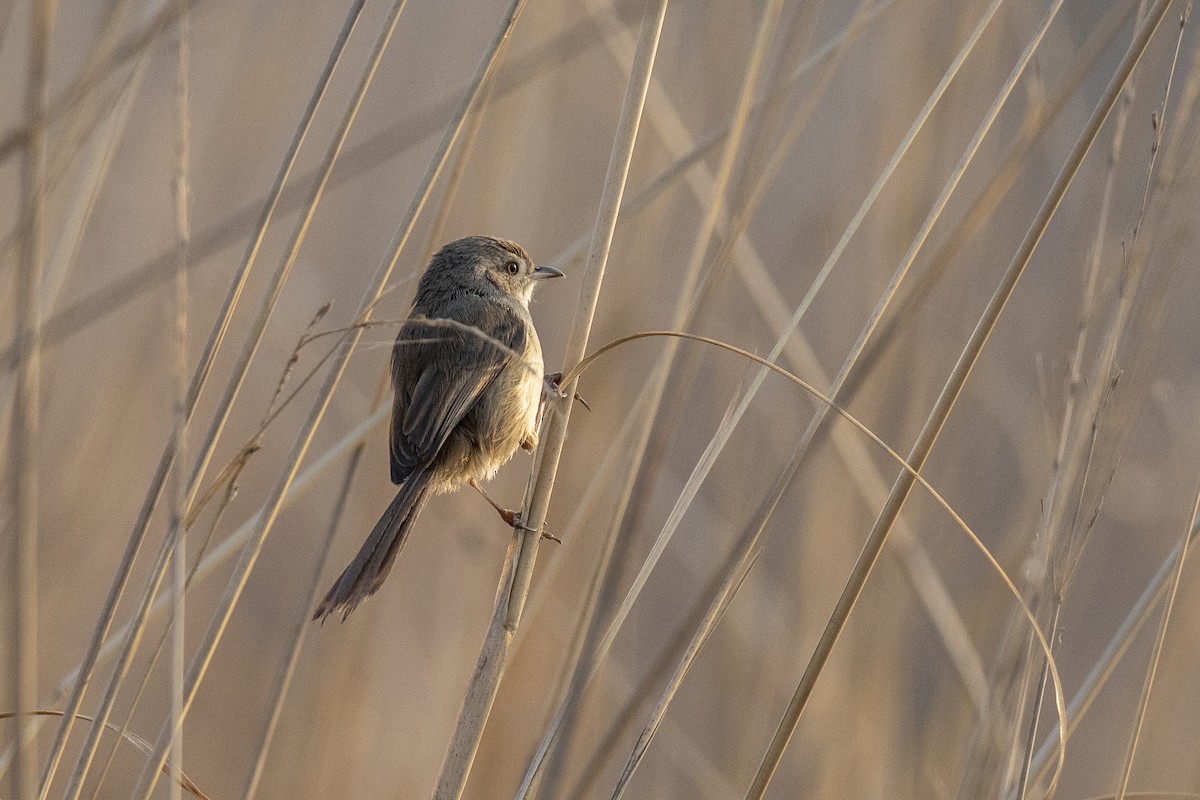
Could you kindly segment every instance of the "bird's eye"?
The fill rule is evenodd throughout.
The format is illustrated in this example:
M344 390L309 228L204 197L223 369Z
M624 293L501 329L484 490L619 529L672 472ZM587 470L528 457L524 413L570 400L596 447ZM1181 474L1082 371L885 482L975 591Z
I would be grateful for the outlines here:
M515 261L508 261L505 266L506 271L511 275L515 276L520 273L520 268L519 264Z

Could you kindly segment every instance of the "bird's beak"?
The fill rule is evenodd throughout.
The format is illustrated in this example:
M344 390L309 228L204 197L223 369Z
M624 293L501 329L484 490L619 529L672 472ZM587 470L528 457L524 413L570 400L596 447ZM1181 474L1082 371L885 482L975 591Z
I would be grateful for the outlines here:
M547 266L537 266L532 273L532 278L536 280L563 277L564 273L560 270Z

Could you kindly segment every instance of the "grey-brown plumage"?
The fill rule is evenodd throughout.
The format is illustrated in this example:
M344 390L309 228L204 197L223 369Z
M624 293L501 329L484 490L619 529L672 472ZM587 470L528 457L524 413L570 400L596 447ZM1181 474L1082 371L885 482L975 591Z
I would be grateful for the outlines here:
M536 267L524 249L512 241L476 235L446 244L434 257L419 282L413 306L396 339L392 357L393 407L390 429L391 478L399 490L358 553L317 608L313 619L322 619L340 611L343 618L382 585L412 525L429 496L452 490L467 482L488 479L521 447L534 448L544 369L540 344L527 307L537 280L563 275L556 268Z

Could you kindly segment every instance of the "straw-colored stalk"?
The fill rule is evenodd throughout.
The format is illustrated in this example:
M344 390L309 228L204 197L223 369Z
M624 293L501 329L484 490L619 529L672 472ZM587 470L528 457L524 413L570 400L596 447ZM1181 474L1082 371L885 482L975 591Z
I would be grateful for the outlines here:
M461 797L506 665L508 652L528 595L533 569L566 434L575 387L573 380L562 387L566 397L549 412L524 505L523 521L530 530L516 532L506 558L493 615L474 674L470 682L434 795L439 800L456 800ZM586 350L632 155L666 10L666 0L648 1L625 96L621 109L608 170L602 192L589 255L581 278L582 284L574 322L563 357L568 368L582 360Z
M43 114L49 44L54 12L52 3L36 3L30 18L27 83L23 107L29 130L20 170L21 208L24 220L15 296L15 334L19 353L12 419L10 476L11 490L10 500L15 526L15 544L10 568L13 643L10 668L12 695L16 710L12 794L15 800L31 800L36 797L36 734L30 715L37 703L37 644L38 640L37 565L40 386L40 317L38 303L43 271L41 238L43 225L41 189L44 171L45 127L37 122Z
M1170 0L1157 0L1150 10L1058 175L951 372L906 460L918 472L923 467L980 354L1027 265L1127 80L1140 59L1170 4ZM819 677L873 568L914 482L913 474L904 471L898 478L870 533L835 608L751 784L746 797L758 799L763 796L794 732ZM1061 698L1056 698L1060 718L1065 714ZM1050 783L1049 795L1053 793L1058 775Z
M283 502L363 331L370 320L372 308L384 291L402 251L409 238L471 110L476 106L483 86L494 71L500 55L526 0L513 0L472 81L439 145L408 210L401 222L355 313L356 324L352 326L331 358L327 378L318 390L308 415L299 427L297 437L277 481L267 496L263 510L237 564L189 669L184 702L185 715L190 707L256 562L266 537L278 516ZM149 800L167 755L172 732L169 725L164 725L155 744L155 752L148 762L133 796ZM394 29L403 0L393 6L384 27Z

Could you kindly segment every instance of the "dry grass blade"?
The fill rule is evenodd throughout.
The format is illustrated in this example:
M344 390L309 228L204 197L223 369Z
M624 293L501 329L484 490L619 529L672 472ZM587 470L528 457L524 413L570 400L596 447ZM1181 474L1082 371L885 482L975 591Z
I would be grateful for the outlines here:
M1115 71L1104 95L1089 119L1048 195L963 350L906 460L917 472L922 468L984 346L1077 171L1125 84L1169 7L1169 0L1158 0L1139 29L1130 48ZM820 674L871 572L914 482L913 474L905 472L898 479L868 538L861 555L766 753L748 793L751 798L762 798L783 755ZM1058 775L1050 783L1049 794L1053 794ZM1060 718L1064 713L1061 698L1057 698Z
M314 117L361 13L365 0L356 0L351 7L284 159L260 216L256 232L247 248L242 264L223 305L192 377L186 396L187 418L193 413L248 276L279 202L280 197ZM67 703L64 720L51 749L43 784L48 787L69 736L74 715L78 712L98 655L111 626L135 559L141 547L154 508L163 489L167 474L175 459L175 453L169 443L159 461L137 521L116 570L116 576L102 607L101 613ZM102 712L98 717L107 719Z
M761 554L760 550L747 552L721 586L697 628L682 657L679 661L649 719L638 739L611 795L612 800L617 800L622 797L635 771L641 762L671 702L696 659L718 624Z
M1200 535L1200 520L1194 520L1187 539L1178 543L1160 566L1109 641L1067 706L1067 725L1065 735L1060 733L1057 726L1047 736L1032 762L1032 772L1035 782L1044 779L1050 765L1050 755L1060 738L1070 738L1085 718L1092 705L1149 617L1150 613L1166 594L1169 586L1167 579L1178 572L1178 565L1186 547L1190 547ZM1016 795L1011 793L1004 800L1011 800Z
M164 766L164 773L173 778L177 782L178 786L200 800L208 800L208 796L185 774L181 771ZM110 731L116 733L123 739L148 755L151 751L150 744L143 738L129 731L120 729L111 724L104 726ZM60 717L63 712L51 710L36 710L29 712L32 716L50 717ZM84 714L79 714L76 719L89 723L95 724L94 718ZM0 712L0 719L8 719L16 716L8 712Z
M278 515L283 502L362 332L361 326L354 326L332 359L327 378L318 391L310 412L300 427L296 440L278 480L268 495L264 508L234 570L233 574L189 670L184 711L190 707L260 552L264 541ZM403 218L383 260L369 283L356 314L359 323L369 322L371 309L381 295L408 239L471 109L475 107L483 86L494 70L502 49L524 5L524 0L514 0L508 11L422 180L407 214ZM133 796L148 798L153 791L159 769L166 758L172 731L165 725L155 745L155 753ZM394 29L403 0L394 6L385 26Z
M564 384L567 400L554 413L548 414L521 516L531 531L515 534L497 593L497 606L483 644L477 667L465 696L456 729L442 767L435 795L440 800L458 799L462 794L499 686L513 634L518 625L528 595L533 569L566 433L575 387L574 382ZM604 275L604 271L620 207L667 5L666 0L654 0L646 4L638 46L622 106L583 279L575 319L565 351L564 362L570 365L584 356Z
M184 468L187 439L187 396L188 384L187 361L188 301L187 265L190 236L190 136L189 75L190 62L189 17L185 10L181 10L178 32L176 99L178 121L176 178L175 182L177 259L175 283L175 336L176 418L172 433L176 455L170 529L173 538L172 547L170 702L170 721L175 732L167 765L168 774L182 774L183 752L183 698L186 655L186 616L185 595L187 583L187 515L188 493ZM170 785L171 800L181 800L181 788L178 781Z
M1138 705L1131 738L1127 749L1116 795L1118 800L1124 800L1128 796L1128 788L1135 757L1164 645L1187 556L1192 531L1200 524L1200 488L1198 488L1184 533L1179 545L1179 555L1163 609L1159 629L1155 638Z
M763 7L729 130L705 205L705 213L696 232L671 326L675 329L686 329L692 326L702 293L698 290L706 273L711 277L713 268L706 258L725 208L729 187L739 158L767 53L773 41L781 35L776 30L782 9L780 0L768 0ZM640 418L639 430L635 432L632 466L613 510L601 553L592 570L592 577L579 618L587 624L580 624L568 658L562 668L563 674L573 676L561 703L568 702L580 676L587 673L591 650L603 623L598 617L604 587L611 578L612 563L619 531L625 526L636 486L645 485L648 464L645 455L659 416L668 381L676 359L676 342L672 340L664 350L645 390L649 394L647 410ZM562 722L560 738L569 740L576 716L569 714ZM653 79L649 88L665 98L665 93ZM597 15L603 3L592 3L591 14ZM664 116L670 105L660 101L657 105Z
M574 380L597 359L612 350L630 342L651 337L675 337L708 344L739 355L793 382L852 425L887 454L911 480L913 485L919 484L953 520L987 561L993 572L999 576L1010 593L1016 600L1047 660L1060 719L1065 719L1062 686L1049 643L1040 629L1032 611L1007 573L980 539L948 502L919 472L915 466L887 444L867 426L809 383L767 359L713 338L690 333L666 331L645 331L621 337L606 344L588 356L563 379L564 386L569 380ZM606 636L605 644L599 650L601 657L613 640L637 594L648 570L644 567L619 610ZM1059 767L1061 771L1065 740L1060 738ZM1051 795L1058 776L1057 770L1051 782ZM588 680L595 676L599 657ZM654 556L645 565L652 568ZM703 466L703 458L697 469Z
M23 110L29 129L20 168L20 209L27 224L23 226L15 296L15 335L19 352L10 441L10 506L14 518L15 538L10 570L12 637L10 685L16 711L12 783L14 800L32 800L36 795L37 736L28 715L37 702L38 646L38 521L39 425L41 397L40 330L39 296L43 272L43 207L41 194L44 177L46 129L40 122L44 108L48 53L55 9L45 2L34 7L29 25L28 66Z
M355 2L352 6L276 180L253 238L227 295L219 317L211 332L186 394L186 418L190 419L229 325L276 208L282 188L295 163L297 155L361 12L363 2ZM124 589L131 566L147 530L150 518L163 490L168 471L178 458L170 440L161 459L118 570L118 577L112 588L84 664L94 658L112 621L116 606ZM168 535L158 555L149 583L134 617L133 635L128 638L108 687L97 718L105 723L140 640L139 626L145 625L149 607L164 577L175 534L173 530ZM94 726L76 762L66 794L70 800L78 799L98 743L98 729ZM77 711L90 673L90 665L81 673L83 680L78 683L67 711ZM202 441L200 462L204 463L215 442L210 438ZM56 753L60 752L70 730L63 730ZM193 498L197 488L194 478L189 493Z

